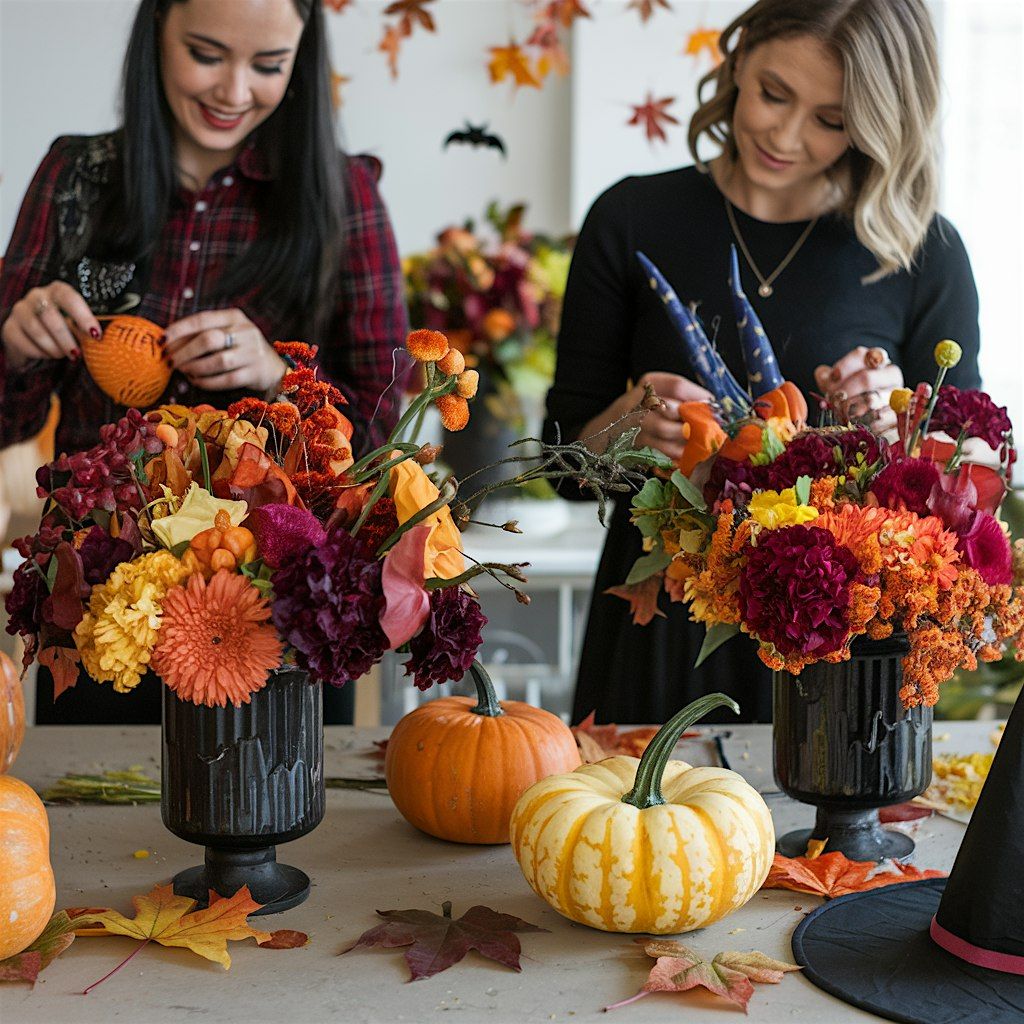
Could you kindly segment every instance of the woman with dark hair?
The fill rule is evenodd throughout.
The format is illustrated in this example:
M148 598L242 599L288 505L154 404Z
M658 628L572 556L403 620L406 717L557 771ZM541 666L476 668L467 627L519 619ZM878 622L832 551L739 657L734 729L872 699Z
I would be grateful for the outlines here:
M31 437L43 426L53 392L61 399L56 451L77 452L97 443L99 427L124 413L90 379L68 321L82 334L100 335L99 315L130 312L165 326L164 354L174 372L161 402L226 406L244 395L274 393L287 369L270 342L296 338L319 345L320 372L346 395L356 453L383 442L395 420L401 387L385 390L396 374L394 353L407 332L400 265L390 225L377 189L379 162L339 153L334 136L323 10L319 0L141 0L130 36L123 71L122 126L108 135L58 138L38 169L23 202L0 275L0 448ZM160 721L157 687L103 702L109 688L77 687L53 704L47 674L41 672L37 721ZM350 704L351 687L339 693Z
M936 132L940 77L934 31L924 0L760 0L738 16L721 34L722 64L701 82L688 137L695 166L619 181L593 203L575 248L563 309L555 383L548 396L546 435L607 445L610 425L638 425L630 414L649 385L663 401L640 421L637 445L649 445L677 460L685 447L679 402L710 400L710 393L692 381L683 346L635 257L640 249L659 267L684 303L694 304L733 374L746 381L728 281L730 246L738 250L741 283L773 344L783 374L804 392L812 409L816 393L882 435L896 426L888 397L894 388L933 379L935 343L948 337L961 343L965 357L947 380L961 387L978 387L978 300L970 263L957 231L937 213L938 179ZM642 535L630 522L628 501L617 504L595 584L575 695L574 722L596 709L598 721L659 723L700 695L723 689L738 701L746 721L771 721L771 675L744 637L725 644L694 669L705 631L683 603L663 601L658 617L644 627L632 624L629 605L607 590L623 583L642 549ZM697 154L702 138L718 149L711 161ZM737 720L722 708L710 721Z

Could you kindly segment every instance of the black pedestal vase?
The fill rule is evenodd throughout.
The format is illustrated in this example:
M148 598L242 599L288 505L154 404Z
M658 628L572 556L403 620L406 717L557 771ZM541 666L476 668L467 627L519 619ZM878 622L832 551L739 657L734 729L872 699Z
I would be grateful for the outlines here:
M903 709L899 696L903 676L902 660L910 648L905 635L897 634L885 640L858 639L851 648L851 660L837 664L819 663L806 667L798 677L781 671L774 674L773 760L776 782L789 797L818 808L814 829L790 832L778 840L777 849L786 856L803 856L809 839L828 839L826 852L839 851L854 860L906 859L914 849L914 842L906 835L880 827L878 808L907 801L924 791L932 778L931 708Z
M299 869L277 863L275 846L307 834L323 820L325 800L323 769L323 713L321 685L311 684L305 672L288 668L270 673L266 686L240 707L208 707L180 700L164 686L162 740L162 815L165 826L180 838L206 847L205 864L180 872L174 879L174 891L206 905L210 889L227 898L246 884L262 915L282 911L303 902L309 893L309 878Z

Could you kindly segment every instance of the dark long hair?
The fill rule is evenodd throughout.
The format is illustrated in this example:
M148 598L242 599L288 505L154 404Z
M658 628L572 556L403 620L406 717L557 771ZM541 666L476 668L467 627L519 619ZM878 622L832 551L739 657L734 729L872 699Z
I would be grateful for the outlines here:
M344 158L336 146L330 91L330 73L321 0L291 0L304 23L286 99L254 132L255 143L274 176L263 193L259 238L228 268L212 299L248 290L257 281L262 301L284 318L288 327L304 340L316 341L330 315L342 249L347 177ZM141 0L132 28L123 66L122 101L123 123L119 133L120 165L112 183L110 215L100 219L107 237L95 240L100 246L141 262L152 254L167 218L176 178L171 113L163 91L160 70L160 31L170 5L188 0Z

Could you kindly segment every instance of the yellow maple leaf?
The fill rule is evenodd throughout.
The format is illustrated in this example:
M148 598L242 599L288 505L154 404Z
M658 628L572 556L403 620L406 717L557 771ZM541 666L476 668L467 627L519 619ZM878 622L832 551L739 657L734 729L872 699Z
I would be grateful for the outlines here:
M332 68L331 73L331 84L332 106L335 111L340 110L343 105L342 88L351 81L351 77L335 72Z
M149 894L133 897L132 902L136 912L135 919L129 919L115 910L91 908L74 917L76 935L116 934L169 946L183 947L228 969L231 962L226 945L227 941L253 937L260 943L270 939L270 933L256 930L248 925L246 917L262 906L253 900L246 885L233 896L219 900L205 910L193 911L196 900L174 894L172 885L155 886ZM80 927L88 924L101 925L102 931Z
M719 47L720 30L714 29L695 29L688 37L686 46L684 50L684 55L699 56L702 50L707 50L710 57L716 65L722 62L722 57Z
M513 77L514 83L517 87L523 85L540 88L542 83L531 68L529 59L518 44L513 39L507 47L491 47L490 51L493 56L488 66L492 83L502 82L509 74Z

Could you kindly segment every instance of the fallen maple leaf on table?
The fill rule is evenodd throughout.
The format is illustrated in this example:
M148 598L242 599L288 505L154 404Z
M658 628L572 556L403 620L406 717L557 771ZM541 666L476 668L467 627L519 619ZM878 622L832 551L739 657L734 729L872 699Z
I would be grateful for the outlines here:
M353 945L341 951L340 956L362 946L379 946L390 948L409 946L404 955L411 972L410 981L433 977L461 960L473 948L488 958L520 972L521 945L514 932L544 932L549 931L510 915L501 914L483 906L474 906L458 919L452 919L450 900L442 904L443 917L426 910L376 911L386 922L363 933Z
M511 74L515 86L526 86L541 88L542 83L531 68L529 59L520 46L513 40L505 47L490 47L492 58L488 65L492 83L499 83Z
M636 1001L654 992L681 992L701 987L737 1005L746 1012L748 1003L754 992L753 982L777 984L787 972L801 970L799 966L775 960L760 952L720 952L709 962L688 947L676 941L636 939L648 955L658 959L645 983L637 995L604 1008L611 1010Z
M638 11L642 23L646 23L654 14L656 6L667 10L671 10L671 6L668 0L629 0L626 9L634 9Z
M811 858L805 857L788 858L777 853L763 889L784 889L832 898L898 883L945 876L944 872L932 869L922 871L912 866L893 861L893 871L876 871L878 864L873 861L851 861L838 851Z
M61 911L53 915L40 936L23 951L4 960L0 960L0 982L27 982L34 985L39 973L44 969L72 943L75 937L74 926L66 911Z
M618 754L640 757L659 730L657 726L641 727L621 732L615 724L595 725L595 714L593 710L585 719L571 729L576 739L584 763L592 763ZM683 738L700 734L694 733L686 733Z

